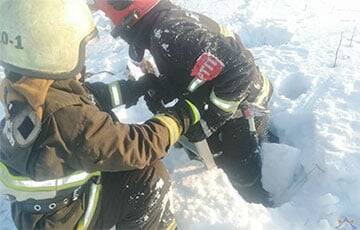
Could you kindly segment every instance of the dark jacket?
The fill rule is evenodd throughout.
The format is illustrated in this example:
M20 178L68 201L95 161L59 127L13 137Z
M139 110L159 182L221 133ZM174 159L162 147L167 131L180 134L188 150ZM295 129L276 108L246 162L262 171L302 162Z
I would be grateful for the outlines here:
M137 53L142 53L144 49L148 49L153 56L160 73L163 75L162 81L172 98L186 97L195 103L198 109L202 110L205 104L213 105L209 101L210 94L213 90L215 95L223 100L234 101L243 101L254 102L260 91L264 81L255 63L252 55L242 44L239 37L233 33L206 16L179 8L166 0L162 0L158 5L130 30L120 31L114 30L113 35L121 35ZM220 74L214 79L208 82L192 93L188 92L187 87L193 79L191 74L197 60L203 53L210 53L215 56L225 64L225 66ZM208 121L212 119L217 124L221 119L226 120L231 116L231 113L224 113L215 108L211 115L217 114L219 117L214 117L208 118L206 112L201 111L204 119ZM271 95L269 93L265 101L267 103Z

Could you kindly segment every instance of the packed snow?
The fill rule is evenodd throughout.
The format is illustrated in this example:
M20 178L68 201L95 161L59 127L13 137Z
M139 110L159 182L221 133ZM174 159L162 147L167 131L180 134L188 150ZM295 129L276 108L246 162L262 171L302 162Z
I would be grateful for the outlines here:
M224 1L206 0L176 0L175 2L187 8L210 16L240 35L245 45L251 49L262 72L270 78L274 86L274 93L270 107L272 111L271 121L273 129L280 139L280 144L264 143L263 148L263 184L272 195L278 207L267 209L262 206L246 203L231 185L226 175L221 169L206 170L199 161L190 161L181 149L172 149L165 160L173 180L173 207L180 229L351 229L360 228L360 121L360 11L360 3L356 0L231 0ZM94 75L90 80L108 82L118 78L124 78L127 72L125 67L129 60L127 54L127 46L122 40L114 40L109 34L111 23L100 13L94 13L100 34L99 42L89 45L87 66L89 72L109 71L114 74L102 73ZM115 110L123 122L141 122L152 116L142 101L136 107L126 110L122 108ZM10 216L8 203L4 198L0 203L0 222L3 229L14 229ZM130 72L137 76L136 69L130 67Z

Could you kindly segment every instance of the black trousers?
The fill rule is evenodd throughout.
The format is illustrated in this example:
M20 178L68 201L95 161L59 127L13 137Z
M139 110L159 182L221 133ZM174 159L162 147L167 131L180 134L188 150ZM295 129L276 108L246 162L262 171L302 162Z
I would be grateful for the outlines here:
M150 166L142 170L131 171L115 173L103 173L102 183L103 189L98 216L95 224L94 229L109 229L116 225L116 229L164 229L174 218L169 209L170 201L168 195L170 187L170 180L168 172L164 165L161 161L156 161Z
M235 188L244 187L248 186L255 182L256 180L261 179L261 168L262 166L260 153L257 148L259 146L254 146L254 142L253 138L250 134L248 121L244 118L231 119L212 136L208 140L211 149L217 149L217 151L221 150L222 154L214 159L218 167L222 168L232 183ZM255 121L258 135L260 142L265 138L268 125L268 119L266 115L262 117L256 117Z

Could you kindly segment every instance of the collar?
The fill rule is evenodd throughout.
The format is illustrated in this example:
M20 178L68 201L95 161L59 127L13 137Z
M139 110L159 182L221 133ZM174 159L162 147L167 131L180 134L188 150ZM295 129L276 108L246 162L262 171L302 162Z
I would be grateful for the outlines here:
M150 40L153 29L156 23L161 20L162 12L166 12L177 7L167 0L163 0L156 6L146 15L138 22L134 26L129 29L125 28L120 25L116 26L112 32L112 36L116 38L120 36L123 39L128 43L130 47L129 51L129 55L133 60L137 61L141 61L143 57L145 49L150 49Z

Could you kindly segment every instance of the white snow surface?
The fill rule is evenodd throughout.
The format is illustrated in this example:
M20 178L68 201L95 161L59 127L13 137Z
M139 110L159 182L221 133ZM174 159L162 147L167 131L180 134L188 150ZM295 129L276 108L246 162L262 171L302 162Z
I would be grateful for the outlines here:
M281 144L263 144L263 182L266 189L271 192L278 207L267 209L259 205L247 204L231 185L227 177L221 169L206 171L200 162L190 161L182 150L172 149L165 160L173 180L173 207L180 229L351 229L360 228L360 77L360 2L356 0L216 0L176 0L175 2L187 8L210 16L240 35L244 43L253 53L260 68L273 82L274 92L270 107L272 111L271 119L273 128L280 139ZM94 76L91 81L111 81L117 78L123 78L126 71L125 67L129 59L127 55L127 46L122 40L114 40L109 34L111 28L109 20L100 13L94 13L100 34L99 42L89 45L87 66L90 73L105 70L112 71L116 75L102 74ZM152 116L142 101L137 106L128 110L121 108L115 111L123 122L141 122ZM1 229L14 229L7 201L3 198L0 202L0 217ZM335 55L342 33L342 43L338 53L337 64L334 68ZM0 70L0 78L4 74Z

